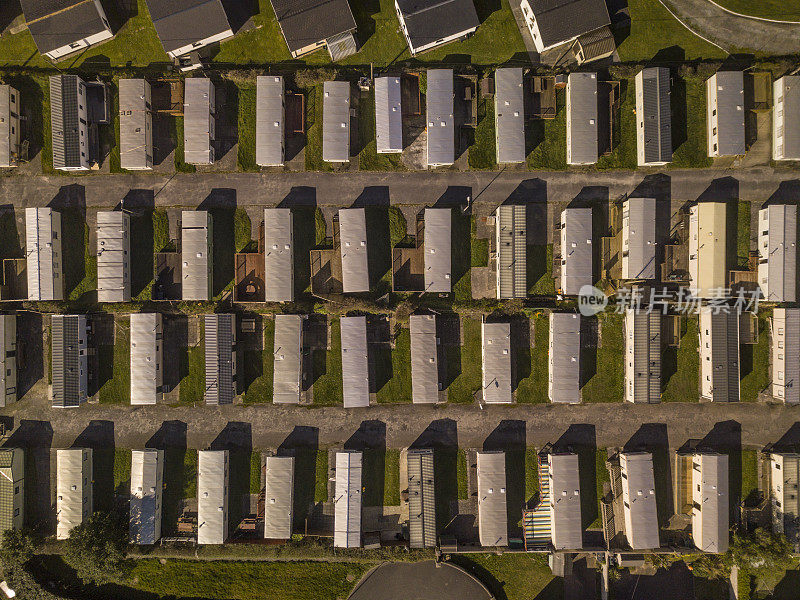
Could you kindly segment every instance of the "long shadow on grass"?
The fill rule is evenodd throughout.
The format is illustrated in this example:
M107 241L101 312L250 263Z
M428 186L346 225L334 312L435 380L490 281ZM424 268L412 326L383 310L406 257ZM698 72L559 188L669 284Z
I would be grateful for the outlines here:
M212 295L217 296L232 282L234 274L234 247L235 233L234 218L237 202L235 189L223 188L211 189L209 195L198 205L198 210L208 210L212 217L213 247L212 252L213 278Z
M25 452L25 508L24 513L25 525L29 527L42 526L42 532L53 532L55 523L51 503L51 450L53 434L53 428L49 421L21 420L17 427L2 446L9 448L22 448Z
M579 465L579 478L581 494L581 504L582 526L587 527L597 519L598 502L597 493L596 462L596 426L591 424L572 424L553 445L553 451L558 452L572 452L578 455Z
M89 424L76 439L73 444L73 448L92 448L93 476L93 505L95 511L110 511L114 506L115 499L114 492L114 455L115 451L114 432L114 422L106 420L92 420Z
M411 444L410 449L419 449L432 448L434 452L434 480L436 523L437 531L442 531L449 522L457 515L458 487L457 473L458 447L457 422L449 418L432 421L418 438ZM407 482L400 481L401 490L407 489Z
M624 451L628 452L635 451L643 451L650 452L652 456L654 473L658 519L660 528L664 526L674 513L671 470L670 465L668 433L666 424L660 423L647 423L642 425L624 446Z
M137 297L154 278L154 260L153 256L154 244L154 227L153 223L154 195L153 190L137 189L128 192L122 202L122 208L130 213L131 218L130 223L131 284L131 297Z
M47 206L61 213L62 259L64 283L64 299L68 298L84 279L86 275L86 255L89 249L87 248L85 186L77 184L62 186L54 198ZM78 301L92 297L96 298L96 291L86 291Z
M293 503L294 527L301 528L315 499L316 474L316 461L319 444L319 431L318 427L296 426L280 445L277 452L281 456L294 456L295 461L294 470L294 490Z
M378 420L370 420L362 422L359 428L344 444L344 449L363 452L362 485L364 489L362 501L364 506L383 506L384 498L386 441L386 424Z
M159 449L164 451L164 461L163 476L164 488L162 496L162 528L165 535L172 535L176 533L177 527L177 520L181 513L184 491L187 487L187 474L184 468L185 457L187 450L187 423L180 421L174 420L163 422L160 428L145 444L145 448Z
M521 512L525 507L525 491L526 471L525 467L526 455L526 422L521 420L502 420L499 424L486 438L483 444L483 451L489 452L496 451L505 451L506 465L506 477L508 532L510 536L519 537L521 530Z
M250 488L252 441L252 424L243 422L228 422L225 427L210 445L209 450L229 450L229 527L231 532L235 531L242 519L249 514L249 498Z

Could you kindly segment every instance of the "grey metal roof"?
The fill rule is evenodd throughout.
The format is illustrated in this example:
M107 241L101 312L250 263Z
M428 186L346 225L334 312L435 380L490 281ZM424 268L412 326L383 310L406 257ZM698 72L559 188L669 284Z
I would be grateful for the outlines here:
M483 400L487 403L509 403L513 401L511 386L511 360L512 356L511 343L511 323L488 323L484 321L482 325L482 380Z
M581 316L576 313L550 313L549 345L549 397L552 402L561 403L579 403L581 399L580 389L581 351Z
M796 116L800 114L800 75L787 75L776 80L774 86L774 99L776 103L774 110L783 110L783 150L780 158L796 160L800 159L800 119ZM779 94L783 98L782 107L778 108L777 101Z
M436 527L434 469L434 449L418 449L416 450L408 450L407 456L409 518L409 547L414 548L435 547L437 538Z
M787 404L800 404L800 363L797 359L800 354L800 308L777 308L773 310L772 334L771 338L772 348L772 373L773 391L778 386L783 394L782 400ZM776 370L783 370L783 375L779 376ZM776 343L779 339L783 344L781 348ZM773 392L773 396L777 397L779 393Z
M121 211L97 211L97 294L99 302L126 302L131 300L130 235L130 218L128 214Z
M304 317L300 315L278 314L275 318L274 335L273 402L296 404L300 401L302 370L303 332Z
M714 454L695 455L693 463L699 464L700 469L699 473L693 469L693 487L700 486L700 498L699 507L693 507L693 540L696 547L703 552L720 553L727 552L729 545L729 463L727 454Z
M421 48L442 43L445 39L474 30L479 26L479 21L473 0L397 0L396 7L402 16L405 26L405 31L412 46L412 53Z
M223 4L220 0L147 0L148 9L157 33L165 52L172 52L201 41L222 34L231 30Z
M608 9L604 0L528 0L536 20L544 47L546 48L560 44L610 24Z
M22 529L25 519L25 451L21 448L3 447L0 451L0 528L4 531L11 529Z
M623 492L625 531L626 538L630 547L634 550L640 550L658 548L660 544L659 539L659 529L657 517L657 502L655 492L653 461L650 452L625 452L620 454L620 462L622 469L622 476L621 480Z
M362 474L363 456L361 452L350 451L336 453L336 475L334 505L334 547L341 547L346 548L361 547L362 503Z
M401 153L403 148L403 137L401 99L401 85L399 76L375 77L375 108L377 153Z
M656 198L630 198L624 202L622 217L623 235L622 258L622 279L656 279Z
M527 230L526 205L501 205L496 210L495 219L497 258L497 295L499 299L512 298L523 298L527 296Z
M217 313L204 315L205 335L205 404L212 405L231 404L236 394L236 314L221 314Z
M571 453L549 454L549 481L551 516L551 537L553 546L557 550L572 550L581 549L583 545L582 530L579 458L577 454Z
M17 108L17 113L12 113L11 100L12 93L15 97L17 107L21 106L21 99L19 91L8 85L0 85L0 166L11 166L16 164L16 159L13 155L12 148L12 122L18 119L20 109ZM18 121L15 126L19 129L20 125Z
M290 302L294 300L294 256L293 233L293 216L290 208L265 208L264 213L264 242L265 264L265 301L280 302Z
M351 96L350 83L346 81L325 81L323 88L323 160L329 162L347 162L350 158L350 104Z
M592 164L598 161L598 86L596 73L570 73L568 77L567 92L567 136L568 164Z
M425 291L435 293L450 293L452 289L451 267L452 257L451 247L452 235L451 227L452 221L452 213L451 209L426 208L424 214L424 245Z
M163 486L164 451L155 449L138 450L134 449L131 454L130 508L129 517L129 539L132 544L150 545L155 544L161 537L162 498Z
M284 92L284 81L282 76L275 75L257 76L256 119L256 163L261 166L279 166L284 164L285 107Z
M206 301L211 299L212 269L212 251L211 214L206 211L182 211L181 251L182 273L182 300L197 300Z
M357 316L353 317L340 317L342 364L343 398L344 408L369 407L369 383L367 337L367 322L365 316Z
M203 450L198 452L198 473L197 492L198 496L197 539L197 544L221 544L225 542L228 536L229 486L229 450Z
M93 477L92 448L70 448L56 450L56 469L57 473L56 490L57 539L62 540L68 538L70 531L90 516L93 511Z
M566 295L578 295L582 286L593 284L592 208L567 208L561 214L561 292Z
M201 77L193 77L185 79L184 90L184 161L189 164L210 164L214 162L214 152L212 146L214 127L213 123L215 107L215 87L210 79Z
M701 346L710 343L710 369L713 399L714 402L738 402L740 398L739 337L739 313L735 310L713 314L713 308L704 305L700 310L700 336Z
M96 35L104 31L111 32L107 24L103 22L99 2L80 0L19 0L24 14L27 26L40 53L45 54Z
M67 315L59 314L51 316L52 406L58 408L76 407L83 403L87 400L87 377L88 373L86 315Z
M626 399L635 403L660 403L661 383L661 314L657 309L650 312L626 307L625 314L625 353Z
M63 300L63 265L61 249L61 214L49 208L25 208L26 226L26 261L28 296L28 300Z
M642 146L644 163L655 163L670 162L672 158L670 81L670 72L668 67L649 67L642 69L636 78L637 92L637 121L643 125L641 134L636 139Z
M53 164L54 169L75 168L81 167L81 140L79 132L79 111L78 92L82 79L76 75L69 75L65 74L49 76L50 90L51 121Z
M163 340L162 317L160 313L131 313L130 318L130 379L131 385L130 396L132 405L155 405L162 395L161 388L163 377Z
M267 456L265 460L265 494L264 517L264 538L269 539L291 539L293 522L294 478L295 457L287 456Z
M453 164L455 159L454 102L454 77L452 69L428 69L427 74L426 105L427 133L427 162L428 166L448 165Z
M349 293L368 292L370 288L369 283L368 254L365 208L352 208L338 210L340 233L340 247L342 267L342 277L343 293Z
M708 85L716 89L717 105L718 154L722 156L729 155L742 155L746 153L745 138L744 80L742 71L719 71L709 80Z
M770 205L759 210L759 283L766 301L773 302L792 302L796 301L797 257L797 205Z
M17 341L16 313L2 313L0 317L0 407L6 407L17 400L17 363L16 359Z
M478 515L479 540L482 546L508 546L508 531L505 452L496 452L477 452Z
M413 315L409 316L410 332L411 371L412 387L412 403L421 403L434 404L439 401L439 379L438 344L435 315Z
M498 68L495 72L495 108L497 159L497 163L520 163L525 161L525 121L523 91L523 68Z
M275 14L288 47L291 52L299 51L319 42L356 29L356 23L347 0L271 0Z
M152 167L153 155L151 88L149 83L144 79L120 79L118 83L119 116L120 138L120 160L122 169L147 169Z

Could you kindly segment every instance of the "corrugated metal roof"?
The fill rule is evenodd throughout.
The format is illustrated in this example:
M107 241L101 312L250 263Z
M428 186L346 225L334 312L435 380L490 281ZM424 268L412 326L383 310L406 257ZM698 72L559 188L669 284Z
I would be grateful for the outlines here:
M57 470L56 503L57 529L56 535L59 540L67 539L71 530L90 516L93 511L93 491L92 448L71 448L69 449L58 449L56 455Z
M775 308L773 314L771 343L772 361L772 393L774 397L788 404L800 404L800 362L797 358L800 354L800 308Z
M403 148L403 142L400 77L393 76L389 77L375 77L375 108L377 153L401 153Z
M212 405L231 404L236 394L236 356L235 352L236 338L236 314L208 314L204 316L205 332L205 404Z
M581 316L576 313L550 313L549 343L549 363L548 390L550 401L560 403L577 403L581 401L580 385L581 355Z
M647 452L624 452L619 455L622 473L623 507L626 538L631 549L636 550L654 549L660 546L652 455Z
M523 298L527 296L527 232L526 205L502 205L497 208L495 215L495 228L497 255L497 295L499 299L514 298Z
M265 300L273 302L290 302L294 300L294 257L293 234L293 216L290 209L272 208L265 208L264 214L265 288Z
M283 403L298 404L300 400L302 369L303 329L304 317L300 315L275 315L274 338L273 403Z
M76 407L83 403L87 400L88 371L86 315L51 315L51 334L52 406L56 408Z
M12 125L11 94L15 96L18 106L21 102L20 94L17 90L8 85L0 85L0 166L9 167L16 164L14 157L12 155L12 135L11 131Z
M11 313L0 314L0 407L8 406L17 401L17 370L16 353L17 349L16 324L16 313Z
M727 208L725 202L702 202L690 207L689 240L689 256L690 292L695 296L701 298L715 298L724 293L727 278L726 265L727 232L726 213Z
M712 102L709 107L716 107L717 115L718 146L717 151L718 156L735 155L742 155L746 153L745 135L744 79L742 71L719 71L707 81L707 89L711 97L716 97L716 105Z
M411 315L409 319L410 325L410 337L412 396L413 403L422 403L433 404L439 401L439 380L438 349L435 315Z
M718 553L727 552L729 545L729 467L727 454L701 454L693 456L692 482L694 506L692 512L692 535L695 546L703 552Z
M637 403L660 403L661 383L661 313L656 310L649 312L643 309L625 308L625 397L627 401Z
M702 395L716 402L738 402L740 394L739 333L739 312L732 310L714 314L714 307L702 306L700 310L700 328Z
M652 198L630 198L623 203L622 220L622 279L656 279L656 200Z
M61 214L49 208L25 208L26 224L26 252L28 295L28 300L63 300L63 269L61 247Z
M572 550L581 549L583 545L582 532L580 480L579 459L578 454L568 453L549 455L549 480L552 545L557 550Z
M79 134L79 113L78 90L83 81L76 75L50 75L50 98L53 163L54 169L77 168L81 167L81 146L83 142Z
M214 162L214 152L212 145L214 134L215 87L209 78L195 77L185 79L184 100L184 161L189 164L210 164Z
M513 401L511 386L511 323L488 323L484 321L482 325L482 378L483 400L487 403L509 403Z
M451 268L452 213L451 209L444 209L426 208L424 215L424 245L425 291L435 293L450 293L452 289Z
M3 532L10 529L20 529L24 526L25 500L25 458L23 448L0 448L0 526Z
M536 20L544 47L548 48L571 40L581 35L610 24L609 14L606 4L603 0L530 0L529 4Z
M211 299L212 271L212 236L211 229L212 221L210 213L206 211L182 211L181 249L182 273L182 300L195 300L206 301Z
M478 513L479 540L482 546L508 546L508 532L505 453L497 450L497 452L477 452Z
M524 128L525 122L523 92L523 70L519 68L498 68L495 72L495 109L497 156L497 163L520 163L525 161L525 133Z
M351 293L368 292L370 288L369 281L368 254L366 223L366 215L364 207L338 210L340 233L340 247L342 267L342 284L344 293Z
M796 302L796 291L797 217L797 205L771 205L759 210L758 247L759 255L758 282L765 300L771 302Z
M129 525L129 538L131 543L145 545L155 544L161 538L161 526L164 454L163 449L131 450L130 514Z
M361 547L362 473L363 456L361 452L350 451L336 453L336 477L334 503L335 507L334 514L334 547L350 548Z
M780 130L773 133L782 133L782 148L776 148L775 159L800 160L800 119L796 116L800 115L800 75L788 75L775 80L773 88L775 105L773 109L775 113L782 112L783 119L773 119L775 126L780 121ZM773 144L778 136L774 135Z
M197 485L198 499L198 522L197 544L223 544L228 538L229 484L229 452L225 450L218 451L204 450L198 452L198 481Z
M97 211L97 293L99 302L128 302L131 298L130 263L130 218L128 214L120 211Z
M670 87L670 72L668 67L647 67L638 73L635 80L637 89L637 124L638 122L639 165L668 163L672 160L671 112Z
M356 29L356 23L347 0L271 0L275 14L287 44L290 51L295 52L305 49L317 43Z
M428 69L427 74L426 107L427 131L427 164L430 166L449 165L454 163L455 157L454 108L454 77L452 69Z
M291 539L293 521L294 457L288 456L267 456L265 460L265 497L264 520L264 538L269 539Z
M256 163L261 166L279 166L284 164L284 147L285 115L284 82L282 75L257 76L256 119Z
M593 285L593 249L592 208L568 208L561 212L561 293L570 296L578 295L583 285Z
M409 547L414 548L435 547L437 538L436 528L434 465L434 451L430 449L419 449L407 451L408 494L409 510Z
M343 400L344 408L364 407L369 406L369 383L367 337L367 324L366 317L360 316L340 318L342 362Z
M480 25L473 0L398 0L395 5L405 25L404 30L410 45L412 54L423 50L441 45L475 30Z
M130 317L130 361L131 405L155 405L162 396L161 386L163 379L163 341L162 318L161 313L132 313Z
M346 81L325 81L323 88L323 160L329 162L348 162L350 153L350 83Z
M118 83L119 108L120 148L120 160L122 169L152 169L153 151L151 97L151 86L145 79L120 79Z
M567 92L567 164L595 164L598 159L598 89L596 73L572 73L568 75Z

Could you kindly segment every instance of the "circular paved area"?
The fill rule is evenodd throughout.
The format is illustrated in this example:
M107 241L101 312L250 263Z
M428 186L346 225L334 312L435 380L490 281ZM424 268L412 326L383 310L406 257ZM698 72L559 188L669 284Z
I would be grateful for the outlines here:
M441 563L438 568L433 560L416 563L389 563L381 565L368 573L356 587L348 600L493 600L492 596L478 581L461 569L448 563Z

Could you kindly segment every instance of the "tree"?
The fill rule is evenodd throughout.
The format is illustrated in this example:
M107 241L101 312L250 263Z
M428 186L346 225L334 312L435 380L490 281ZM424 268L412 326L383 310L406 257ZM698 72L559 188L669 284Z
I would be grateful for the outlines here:
M783 535L773 533L763 528L757 528L751 533L734 533L733 540L730 550L733 560L739 567L754 573L761 571L769 571L774 572L787 569L791 561L792 546Z
M0 558L4 564L8 564L13 563L22 566L26 564L32 557L40 546L42 541L30 530L26 529L10 529L3 532L2 537L2 545L0 548Z
M65 544L65 561L74 568L80 578L86 583L100 585L122 578L127 546L127 533L124 521L119 514L97 512L72 530Z

